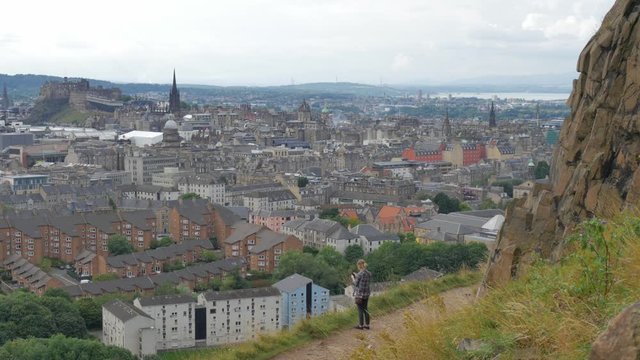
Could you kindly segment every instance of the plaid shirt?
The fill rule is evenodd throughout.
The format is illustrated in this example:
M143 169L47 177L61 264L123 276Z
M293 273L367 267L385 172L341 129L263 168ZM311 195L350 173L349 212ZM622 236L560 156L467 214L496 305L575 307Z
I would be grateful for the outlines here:
M354 298L368 298L370 295L370 285L371 273L366 269L364 269L358 273L353 283L354 289Z

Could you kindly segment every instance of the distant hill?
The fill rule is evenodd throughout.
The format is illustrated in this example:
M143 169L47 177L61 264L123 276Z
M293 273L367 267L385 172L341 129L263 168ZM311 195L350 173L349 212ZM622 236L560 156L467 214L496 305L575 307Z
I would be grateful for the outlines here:
M209 96L223 95L266 94L298 96L338 95L367 96L380 96L387 95L394 96L402 94L401 90L388 87L383 87L363 84L340 82L342 83L314 83L294 85L257 87L243 86L221 86L190 84L179 85L180 89L196 95ZM12 98L32 98L38 96L41 85L48 81L64 81L62 77L45 75L23 74L12 75L0 74L0 86L5 83ZM92 86L118 87L126 94L131 94L151 92L169 92L170 84L121 83L92 79L88 79ZM71 76L70 80L80 79Z
M377 86L373 85L345 82L325 82L275 86L222 86L191 84L179 84L179 89L196 97L219 96L233 96L250 98L272 98L285 96L308 97L318 96L323 97L333 97L399 96L407 94L414 94L419 88L426 93L447 92L551 92L566 93L570 91L572 74L562 74L558 75L538 75L514 77L503 76L485 77L463 80L459 80L446 84L410 84ZM10 96L14 99L27 99L37 97L42 84L48 81L63 81L62 77L45 75L23 74L12 75L0 74L0 86L6 83ZM102 80L88 79L92 86L117 87L121 89L124 94L135 94L152 92L169 94L170 84L135 83L118 83ZM79 78L68 78L76 81Z

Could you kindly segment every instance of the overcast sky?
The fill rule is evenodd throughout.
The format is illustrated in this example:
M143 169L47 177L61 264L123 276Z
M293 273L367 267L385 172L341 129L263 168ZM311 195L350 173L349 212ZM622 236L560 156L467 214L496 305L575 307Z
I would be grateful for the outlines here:
M595 32L614 0L231 0L140 0L80 1L21 0L1 2L0 10L0 73L30 73L92 78L125 82L170 82L172 70L175 66L179 82L226 85L270 85L326 81L347 81L373 84L430 83L492 75L524 75L574 72L579 52Z

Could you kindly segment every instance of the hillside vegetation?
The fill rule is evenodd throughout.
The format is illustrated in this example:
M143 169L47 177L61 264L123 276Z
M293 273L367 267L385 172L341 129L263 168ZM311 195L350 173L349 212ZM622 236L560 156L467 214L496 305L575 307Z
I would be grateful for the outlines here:
M442 315L439 323L423 322L420 315L408 318L405 329L392 335L384 336L379 346L372 350L363 346L354 351L352 359L492 359L499 355L499 359L588 359L591 343L606 326L608 321L625 307L640 300L640 218L621 216L617 219L608 223L592 220L581 225L576 234L567 239L567 254L557 265L539 260L526 270L525 275L501 288L492 290L474 306L452 315ZM459 351L458 346L463 339L472 339L477 346L473 351Z
M161 353L160 357L165 360L236 359L269 359L276 355L301 346L315 339L323 339L336 332L351 327L357 323L357 311L353 308L348 311L336 313L330 313L303 321L289 331L284 330L274 334L260 336L259 339L235 346L212 348ZM369 307L374 318L405 307L417 301L445 291L451 289L476 284L480 278L480 273L463 271L457 274L447 275L437 280L429 282L411 282L398 285L382 295L371 298Z

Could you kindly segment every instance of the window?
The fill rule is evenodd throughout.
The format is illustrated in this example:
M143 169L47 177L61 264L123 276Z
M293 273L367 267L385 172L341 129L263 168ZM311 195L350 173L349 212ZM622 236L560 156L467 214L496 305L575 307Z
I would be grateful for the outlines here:
M274 249L274 254L281 254L282 252L282 250L280 249Z
M68 236L66 238L66 242L71 242L72 240L72 238ZM105 234L103 234L103 238L106 238L107 235Z
M71 255L72 252L71 249L67 249L66 251L65 249L65 254L70 255Z
M249 245L255 245L255 240L253 239L249 239L248 242Z

